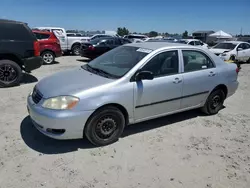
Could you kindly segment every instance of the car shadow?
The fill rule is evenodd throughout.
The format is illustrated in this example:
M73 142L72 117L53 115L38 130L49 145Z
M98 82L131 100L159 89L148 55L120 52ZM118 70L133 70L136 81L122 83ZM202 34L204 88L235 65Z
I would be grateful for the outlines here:
M38 81L38 79L34 76L30 74L27 73L23 73L22 79L20 83L23 84L28 84L33 83Z
M158 118L151 120L145 121L140 123L129 125L126 128L123 133L122 137L126 137L132 135L140 133L161 127L166 126L168 126L175 123L185 121L185 120L195 118L199 116L207 116L199 110L195 109L196 110L192 110L175 114Z
M22 138L27 146L36 151L45 154L55 154L66 153L76 151L80 148L86 149L95 147L86 139L66 140L56 140L48 137L39 132L33 125L31 121L30 116L26 116L21 123L20 131Z
M57 61L55 61L49 64L44 64L43 62L43 66L51 66L49 65L61 64Z
M81 62L88 63L92 60L90 59L77 59L77 61Z
M82 139L72 140L56 140L48 137L39 132L33 125L29 115L22 120L20 130L22 138L28 147L38 152L45 154L55 154L66 153L76 151L79 149L92 149L96 147L89 142L86 138ZM126 127L122 136L123 138L132 135L137 134L157 128L164 126L168 126L172 124L194 118L198 116L203 116L205 115L198 110L193 110L184 112L151 120L136 124L130 125Z

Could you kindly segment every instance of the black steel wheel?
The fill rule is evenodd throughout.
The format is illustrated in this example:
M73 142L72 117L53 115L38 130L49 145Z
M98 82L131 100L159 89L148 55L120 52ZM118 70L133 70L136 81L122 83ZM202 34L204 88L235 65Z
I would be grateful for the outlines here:
M9 60L0 60L0 87L11 87L20 84L20 81L22 77L22 71L20 67L16 62Z
M89 141L93 144L97 146L102 146L107 145L113 143L117 141L121 135L124 129L125 125L125 120L124 116L120 110L115 107L111 106L109 106L102 109L98 110L92 115L90 119L87 123L85 129L85 134Z
M209 96L205 104L202 109L202 111L206 113L207 114L211 115L216 114L223 108L223 104L225 99L225 95L223 91L224 90L219 89L214 91L209 95Z

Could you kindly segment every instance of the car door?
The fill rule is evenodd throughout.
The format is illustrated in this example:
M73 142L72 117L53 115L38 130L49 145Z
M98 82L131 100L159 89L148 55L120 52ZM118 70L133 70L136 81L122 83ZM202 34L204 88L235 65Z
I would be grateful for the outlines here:
M134 113L135 121L139 121L149 119L170 113L176 111L180 109L180 98L182 94L182 77L179 73L179 65L178 50L167 51L161 52L156 55L147 62L140 70L143 71L151 71L154 75L154 80L144 80L135 82L134 91L134 100L135 108Z
M240 61L244 61L245 59L245 55L244 44L242 43L238 45L236 49L237 53L236 51L237 58L236 59Z
M181 55L183 59L183 68L182 72L183 80L183 90L181 104L181 109L185 109L192 108L198 106L205 101L210 91L216 86L217 86L217 78L218 74L214 63L211 59L205 52L198 50L191 50L185 49L187 50L182 50L182 54Z
M244 50L238 52L241 53L242 53L242 57L241 61L245 62L249 60L250 54L250 45L246 43L242 43L242 49Z

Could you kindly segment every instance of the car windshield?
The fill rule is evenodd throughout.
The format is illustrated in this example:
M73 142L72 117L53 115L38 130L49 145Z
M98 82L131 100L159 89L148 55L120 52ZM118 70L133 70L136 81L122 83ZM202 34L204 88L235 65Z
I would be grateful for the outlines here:
M228 49L233 50L236 46L236 44L230 43L220 43L218 44L212 48L219 49Z
M95 71L103 74L103 73L110 77L115 78L120 78L123 76L130 70L142 59L149 53L153 50L146 49L142 49L137 47L127 46L120 46L104 54L89 62L87 65L83 65L82 68Z

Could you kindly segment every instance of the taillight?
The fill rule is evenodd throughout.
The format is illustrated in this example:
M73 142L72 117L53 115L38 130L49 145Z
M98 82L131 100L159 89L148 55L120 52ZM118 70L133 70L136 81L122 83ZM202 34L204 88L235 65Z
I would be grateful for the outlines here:
M90 50L95 50L95 47L91 45L87 48Z
M40 45L38 41L34 41L33 45L34 43L34 56L40 56Z
M240 70L237 66L236 71L237 75L238 74Z

